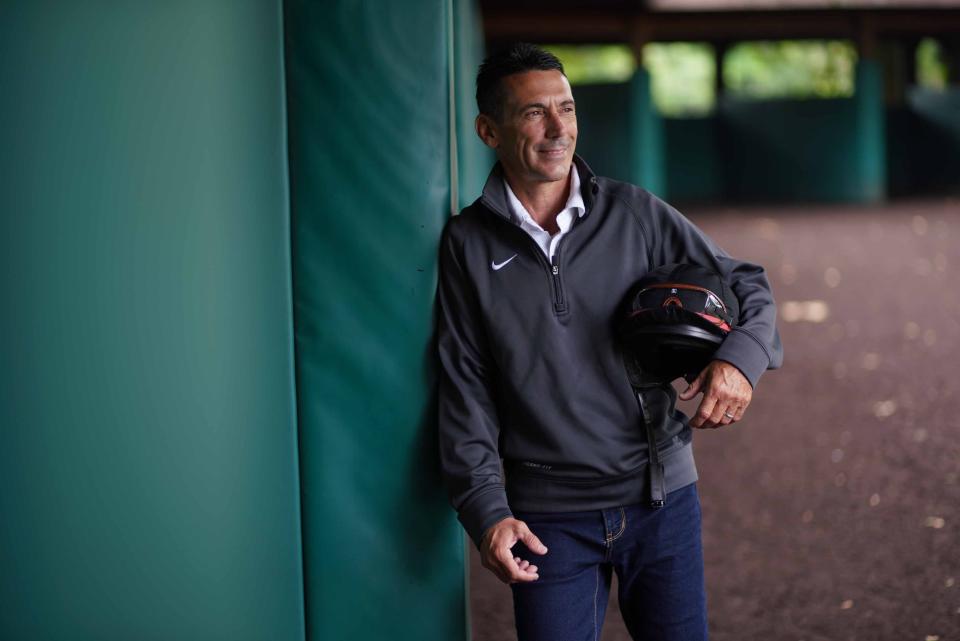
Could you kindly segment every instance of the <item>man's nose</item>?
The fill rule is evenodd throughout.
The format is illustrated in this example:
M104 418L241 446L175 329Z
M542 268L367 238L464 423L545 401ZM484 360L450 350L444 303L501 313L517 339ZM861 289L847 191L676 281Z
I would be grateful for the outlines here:
M566 125L562 118L559 110L549 110L547 113L547 122L546 135L549 137L559 137L564 134Z

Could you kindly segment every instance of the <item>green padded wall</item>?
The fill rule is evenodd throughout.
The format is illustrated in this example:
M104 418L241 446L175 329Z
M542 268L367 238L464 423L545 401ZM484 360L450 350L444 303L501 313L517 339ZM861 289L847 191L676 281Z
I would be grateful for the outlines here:
M395 641L453 641L466 636L463 534L440 484L431 365L435 357L430 344L438 236L451 208L451 132L457 128L451 117L451 3L438 0L352 2L291 0L285 4L286 56L293 237L296 364L300 429L308 638L314 641L388 639Z
M576 102L578 130L577 151L597 174L620 180L630 180L632 176L631 169L630 139L624 132L629 131L630 108L630 85L626 83L576 85L572 87Z
M880 68L874 61L861 61L857 66L855 98L836 100L738 100L726 98L715 115L704 118L661 118L651 100L649 74L641 68L628 83L575 86L580 130L578 150L598 173L638 184L676 202L703 200L807 200L870 202L885 198L887 177L886 128ZM924 96L914 108L935 129L946 131L946 141L956 140L956 117L950 115L950 98ZM943 152L943 146L931 156L947 159L947 174L955 167L953 152ZM924 175L942 176L943 171L932 169Z
M7 0L0 4L0 186L0 363L0 638L7 640L298 640L304 638L292 357L291 306L280 5L275 1L64 2Z
M862 60L857 65L855 97L847 99L817 100L736 100L728 97L720 106L720 151L723 162L723 180L727 197L734 200L782 200L871 202L883 197L885 184L885 140L883 94L879 68L875 62Z
M477 70L485 54L484 50L481 15L477 3L473 0L453 0L453 12L454 36L453 40L454 62L452 69L454 75L456 124L456 142L458 166L457 210L467 206L479 197L491 167L496 159L494 153L484 145L475 132L475 119L478 112L475 97L475 83Z
M663 122L652 103L649 72L640 68L627 83L577 85L572 88L577 103L578 135L577 150L595 172L601 175L634 183L664 198L667 187L665 164Z
M705 117L663 118L664 138L666 191L671 195L671 200L679 202L722 200L724 187L722 179L724 158L720 152L718 119L713 115Z
M956 194L960 193L960 86L953 85L941 91L931 91L918 88L908 94L910 108L928 127L927 131L933 133L933 140L918 140L918 146L913 155L916 162L915 169L919 173L918 180L921 189L943 193Z
M954 86L943 90L933 90L916 87L911 88L907 95L907 100L904 106L890 110L887 121L888 141L887 159L889 170L890 192L895 195L904 195L922 193L959 194L960 190L960 87Z

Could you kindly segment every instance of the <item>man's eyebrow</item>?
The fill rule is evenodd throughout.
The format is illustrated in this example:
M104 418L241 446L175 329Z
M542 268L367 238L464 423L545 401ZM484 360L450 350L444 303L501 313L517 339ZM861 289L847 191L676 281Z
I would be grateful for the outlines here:
M534 108L546 109L547 105L543 103L537 102L529 103L522 106L518 110L519 112L523 112L529 109ZM560 104L561 106L572 105L576 103L572 98L564 100Z
M534 108L546 109L546 105L542 103L537 102L533 103L529 103L522 106L517 111L523 112L529 109Z

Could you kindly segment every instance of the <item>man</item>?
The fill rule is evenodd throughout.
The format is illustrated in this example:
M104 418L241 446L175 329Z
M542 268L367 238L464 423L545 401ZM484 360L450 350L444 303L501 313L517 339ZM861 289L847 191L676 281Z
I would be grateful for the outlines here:
M448 222L441 241L438 295L439 421L443 475L454 509L482 555L483 565L512 587L519 641L585 641L599 638L613 570L619 576L621 613L633 638L687 641L707 638L699 507L690 428L716 428L741 420L761 372L781 364L782 351L775 325L775 305L762 268L731 258L673 208L637 186L597 177L574 152L578 134L575 101L559 60L532 45L520 44L483 62L477 78L477 134L498 156L481 197ZM668 383L659 387L648 408L639 408L613 335L614 314L629 287L652 268L671 263L695 263L717 270L736 294L742 310L739 325L724 340L711 362L680 397L704 395L692 420L675 410L676 393ZM663 507L652 506L647 479L648 445L643 426L644 412L654 424L667 494Z

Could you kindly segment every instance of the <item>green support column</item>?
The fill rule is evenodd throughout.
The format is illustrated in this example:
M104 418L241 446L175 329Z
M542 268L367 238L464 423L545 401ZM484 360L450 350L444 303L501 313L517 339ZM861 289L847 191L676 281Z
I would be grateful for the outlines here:
M7 641L212 641L301 641L304 635L293 365L281 16L278 0L85 1L6 0L0 4L0 457L0 639Z
M858 200L865 202L877 202L886 198L886 138L883 70L879 62L864 58L857 63L854 101L855 105L856 140L856 166L850 169L856 173Z
M449 0L379 1L364 2L291 0L285 3L285 22L292 214L296 354L303 496L306 616L308 641L454 641L465 638L464 548L462 530L440 484L431 337L439 234L451 208L451 133L457 129L451 115L451 5Z
M666 192L665 154L662 118L657 111L652 99L650 74L644 68L639 67L630 81L630 110L628 126L630 146L629 147L630 181L663 198L670 197Z
M457 164L457 210L462 209L479 197L490 169L496 160L492 151L484 145L475 132L475 118L478 112L475 97L475 81L478 68L484 56L484 51L481 15L476 0L448 0L452 3L454 72Z

